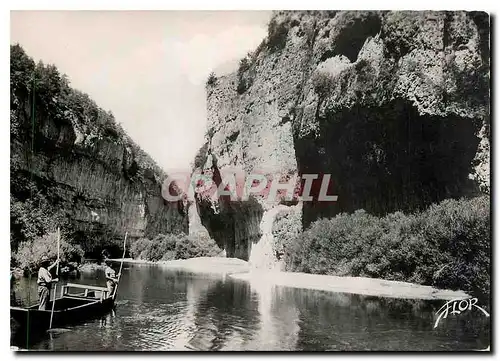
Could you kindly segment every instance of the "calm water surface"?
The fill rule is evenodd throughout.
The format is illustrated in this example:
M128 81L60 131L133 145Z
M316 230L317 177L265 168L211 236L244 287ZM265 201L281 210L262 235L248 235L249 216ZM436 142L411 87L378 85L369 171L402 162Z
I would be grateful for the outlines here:
M258 281L251 283L222 276L199 274L170 270L155 265L125 265L118 292L116 309L102 318L75 325L32 341L29 349L63 351L192 350L436 350L460 350L483 349L489 346L489 319L475 311L441 320L437 328L433 329L437 311L445 301L410 301L280 287L260 286ZM16 298L25 303L36 303L36 286L34 278L20 280L16 286ZM78 282L104 286L104 271L97 270L82 274Z

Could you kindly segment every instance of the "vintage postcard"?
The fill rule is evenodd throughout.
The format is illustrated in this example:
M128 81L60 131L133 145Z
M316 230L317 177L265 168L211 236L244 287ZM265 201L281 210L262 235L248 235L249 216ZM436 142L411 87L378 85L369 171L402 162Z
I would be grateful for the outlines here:
M97 351L487 351L491 349L491 300L490 67L490 15L485 11L278 11L12 11L10 15L10 298L11 346L12 350Z

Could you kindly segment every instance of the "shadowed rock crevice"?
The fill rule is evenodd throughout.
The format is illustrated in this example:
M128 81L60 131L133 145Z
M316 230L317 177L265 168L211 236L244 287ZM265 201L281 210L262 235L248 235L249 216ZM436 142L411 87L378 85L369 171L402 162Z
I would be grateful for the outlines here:
M468 13L474 22L478 29L480 40L479 46L481 54L482 60L489 68L490 60L490 19L488 13L480 11L472 11Z
M380 107L368 107L358 106L337 112L327 112L324 119L320 119L321 129L319 137L295 138L295 149L300 174L313 173L332 174L332 187L328 194L338 195L338 201L330 203L306 202L303 208L303 224L305 228L313 221L321 217L330 217L341 212L350 212L361 208L373 214L383 214L397 210L409 211L423 208L442 199L473 195L478 191L477 187L469 178L472 168L472 163L480 140L476 135L482 122L451 115L446 117L419 115L416 109L405 101L397 100ZM318 191L319 183L312 189Z
M356 61L359 53L368 37L377 35L381 29L381 21L379 15L371 12L367 14L353 19L344 26L335 40L335 44L334 48L330 53L331 57L338 55L345 55L352 63ZM323 55L322 61L326 59Z

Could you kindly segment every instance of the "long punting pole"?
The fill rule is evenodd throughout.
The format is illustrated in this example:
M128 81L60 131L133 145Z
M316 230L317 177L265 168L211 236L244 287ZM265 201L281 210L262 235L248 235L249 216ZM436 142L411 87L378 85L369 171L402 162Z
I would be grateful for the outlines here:
M128 234L128 232L126 232L124 240L123 249L123 253L119 271L119 275L118 282L113 292L112 298L115 299L117 291L118 286L120 281L122 269L126 251L126 242Z
M50 321L49 329L51 329L52 328L53 316L55 304L57 293L57 283L56 283L54 288L52 306ZM60 253L60 229L58 226L57 231L57 260L59 261ZM58 262L56 266L56 277L58 277L59 263L60 262ZM50 297L50 292L49 295Z

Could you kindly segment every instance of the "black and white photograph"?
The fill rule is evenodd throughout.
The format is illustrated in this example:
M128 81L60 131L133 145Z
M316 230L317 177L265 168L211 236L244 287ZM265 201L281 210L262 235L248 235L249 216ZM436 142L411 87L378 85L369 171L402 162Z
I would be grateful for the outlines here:
M484 10L384 10L370 10L10 10L10 348L16 355L23 351L81 352L152 351L335 351L464 352L492 350L492 205L491 46L492 14Z

